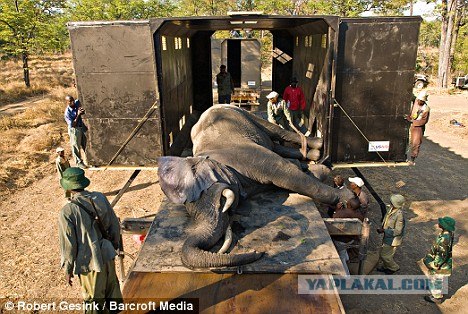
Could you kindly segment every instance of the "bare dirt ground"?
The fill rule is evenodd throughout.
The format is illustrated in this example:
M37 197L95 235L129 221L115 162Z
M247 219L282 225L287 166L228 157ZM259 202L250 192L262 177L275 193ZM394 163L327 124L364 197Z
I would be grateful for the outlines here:
M399 192L407 198L409 207L406 211L408 226L403 245L398 250L396 256L401 268L400 274L423 274L416 262L424 256L436 234L436 218L447 215L454 217L457 221L456 243L454 249L454 272L450 279L450 297L441 305L427 304L420 295L399 296L395 295L343 295L342 299L346 310L351 313L393 313L397 312L450 313L462 313L468 301L468 246L466 242L468 194L467 132L468 128L468 92L454 95L431 95L430 102L432 111L421 153L415 167L379 168L360 169L386 202L391 193ZM35 298L80 298L79 283L75 280L74 287L68 287L59 266L60 259L57 232L57 215L65 200L54 169L53 159L44 160L47 175L27 187L0 197L0 298L31 300ZM118 203L115 209L120 218L144 216L156 212L163 197L157 182L156 171L142 171L129 190ZM131 175L131 171L86 171L92 183L89 189L103 192L111 200ZM130 236L124 236L125 251L135 256L140 248ZM374 200L371 209L371 220L375 229L380 219L379 208ZM467 126L463 128L449 125L452 118ZM374 232L372 241L374 249L378 244L379 240ZM397 181L405 181L403 188L395 187ZM127 271L131 264L131 258L125 257ZM351 171L339 170L345 176L352 175ZM66 145L66 136L61 144Z

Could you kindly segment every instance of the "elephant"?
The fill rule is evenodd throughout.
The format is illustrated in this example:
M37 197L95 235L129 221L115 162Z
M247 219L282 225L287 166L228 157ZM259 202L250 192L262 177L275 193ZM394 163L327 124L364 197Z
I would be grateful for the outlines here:
M300 148L293 148L290 144L300 145L305 138L309 150L307 159L317 160L320 156L320 150L324 141L320 138L306 138L294 132L285 130L243 109L229 105L215 105L204 112L190 132L193 145L193 157L184 158L173 156L160 157L158 161L158 172L161 189L172 203L184 204L189 214L193 218L195 227L189 234L182 247L181 256L182 263L189 268L199 268L237 266L254 262L262 256L263 252L251 252L239 254L226 253L231 244L232 236L230 225L230 215L241 201L256 193L270 189L272 185L310 197L316 201L333 205L353 197L347 189L337 190L323 183L314 175L304 172L298 164L291 161L303 158ZM225 241L218 253L209 251L225 234ZM316 165L319 171L326 167L322 165ZM288 143L289 147L278 143Z

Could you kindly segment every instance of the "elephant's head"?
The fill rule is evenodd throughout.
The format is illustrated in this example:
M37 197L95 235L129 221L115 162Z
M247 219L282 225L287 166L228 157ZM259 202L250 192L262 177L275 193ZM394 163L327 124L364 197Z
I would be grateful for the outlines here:
M261 257L262 253L253 252L242 254L223 254L228 250L232 236L230 228L230 212L237 207L240 195L240 186L232 172L228 169L215 161L201 157L192 158L162 157L159 161L159 174L161 189L172 202L185 204L188 212L195 222L194 227L190 231L182 249L182 263L189 268L199 268L229 266L235 266L250 263ZM224 244L218 253L208 252L223 236L227 235Z

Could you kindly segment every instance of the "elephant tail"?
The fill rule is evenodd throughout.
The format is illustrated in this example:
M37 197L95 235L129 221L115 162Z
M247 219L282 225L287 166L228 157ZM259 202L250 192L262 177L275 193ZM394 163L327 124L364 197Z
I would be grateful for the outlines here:
M214 253L200 249L196 243L197 241L193 239L192 240L188 239L183 245L181 258L183 264L187 267L192 269L197 268L223 267L238 266L251 263L257 260L263 256L264 252L253 252L238 254L226 254Z

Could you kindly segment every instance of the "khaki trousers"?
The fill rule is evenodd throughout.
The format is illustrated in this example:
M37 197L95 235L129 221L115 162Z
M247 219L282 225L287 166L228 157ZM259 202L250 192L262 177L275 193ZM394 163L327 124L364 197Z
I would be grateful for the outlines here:
M414 158L418 157L420 149L421 143L422 145L424 130L424 126L422 127L415 127L411 126L410 128L411 138L411 157Z
M394 255L396 251L397 246L392 246L385 244L383 244L381 248L380 255L380 259L381 259L383 263L383 267L392 271L396 271L399 270L399 266L394 260Z
M85 130L81 127L72 127L68 129L68 133L70 138L70 142L72 154L74 158L76 165L80 164L87 163L86 156L86 150L87 140Z
M109 311L109 301L115 301L118 303L122 303L123 301L119 283L115 270L114 259L105 264L102 272L97 272L93 271L79 275L79 279L82 289L82 294L86 305L90 306L86 308L85 313L104 313L119 312L117 311ZM98 304L99 310L94 309L95 304ZM104 305L107 303L106 310L104 310Z

